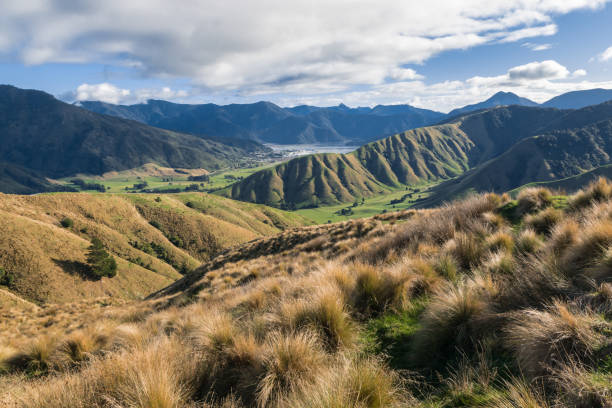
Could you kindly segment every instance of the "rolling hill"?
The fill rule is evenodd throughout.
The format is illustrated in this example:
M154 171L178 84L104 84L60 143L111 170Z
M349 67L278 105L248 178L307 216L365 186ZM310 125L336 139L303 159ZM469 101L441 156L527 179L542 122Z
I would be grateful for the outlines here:
M234 104L222 106L213 104L187 105L156 100L151 100L146 103L127 106L88 101L78 103L84 108L99 113L135 120L160 128L198 135L209 135L227 138L249 139L267 143L288 144L309 143L360 144L404 130L432 124L444 118L442 113L417 108L407 105L380 106L361 108L350 108L344 105L323 108L303 105L292 108L282 108L270 102L259 102L251 104Z
M159 407L390 408L475 407L486 408L609 407L612 403L612 273L610 266L612 183L603 179L575 195L557 201L547 189L528 189L513 200L507 195L481 194L434 209L412 210L365 219L295 229L247 242L216 256L173 284L138 302L109 299L37 307L14 300L0 311L0 405L8 407Z
M78 173L101 174L109 171L131 169L151 162L170 167L214 169L236 164L254 153L268 150L257 143L248 141L221 141L172 132L155 128L133 121L94 113L59 101L50 95L39 91L19 89L11 86L0 86L0 162L12 165L10 173L5 165L3 184L20 184L32 190L48 187L34 173L47 177L63 177ZM22 171L20 175L16 168L28 169L30 173ZM11 190L26 192L18 187L11 187Z
M186 193L169 195L64 193L29 196L0 194L0 223L3 229L0 239L0 267L12 276L8 291L23 299L40 303L50 302L59 303L106 296L123 299L141 298L171 283L213 256L234 245L307 223L302 217L272 208L229 200L216 196L200 193ZM94 280L87 274L86 251L94 238L99 238L118 263L117 277Z
M431 196L418 205L431 206L472 191L488 191L503 192L531 182L546 181L573 176L610 162L612 154L612 101L578 110L564 110L513 105L468 113L434 126L415 129L367 144L343 157L336 155L320 155L316 157L303 157L252 175L218 193L236 199L292 208L301 208L323 204L328 205L354 201L406 185L445 181L431 189ZM327 163L346 163L344 167Z
M236 199L277 206L284 205L290 208L299 208L322 204L334 204L352 201L377 194L391 188L437 181L457 177L472 168L476 167L501 154L521 140L537 133L551 123L564 117L568 112L551 109L512 106L497 108L464 115L439 125L410 130L363 146L355 151L344 156L327 154L301 157L254 174L218 193Z

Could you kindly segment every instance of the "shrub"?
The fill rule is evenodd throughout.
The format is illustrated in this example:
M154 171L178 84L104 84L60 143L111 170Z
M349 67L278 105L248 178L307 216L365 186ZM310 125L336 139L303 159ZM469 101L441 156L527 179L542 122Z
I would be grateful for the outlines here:
M545 188L537 187L530 187L532 188L527 188L520 191L517 197L517 210L520 215L540 210L552 204L552 195L551 191Z
M74 221L70 218L66 217L67 218L63 218L60 222L61 226L65 228L70 228L74 225Z
M93 238L87 257L88 265L89 265L92 277L96 279L100 279L103 277L107 277L111 278L116 276L117 264L112 255L111 255L106 251L102 242L97 238Z
M14 274L1 267L0 268L0 285L8 287L10 287L13 285L15 277Z

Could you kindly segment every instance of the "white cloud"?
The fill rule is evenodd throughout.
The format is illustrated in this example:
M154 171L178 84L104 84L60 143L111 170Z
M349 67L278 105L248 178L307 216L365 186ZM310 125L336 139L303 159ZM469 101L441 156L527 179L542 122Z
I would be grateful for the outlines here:
M174 91L168 87L164 87L160 89L140 89L133 91L126 89L122 89L112 84L108 83L90 84L84 83L77 87L76 91L62 96L62 99L70 101L98 101L115 104L130 104L143 102L152 99L160 99L169 100L187 97L188 93L184 90Z
M600 61L608 61L612 59L612 46L611 46L601 53L598 57Z
M446 50L464 49L487 43L516 41L553 35L557 30L553 17L579 9L593 9L604 5L607 0L432 0L425 2L386 0L224 0L184 0L177 2L162 0L108 0L95 2L83 0L3 0L0 16L0 53L16 56L28 65L55 62L101 62L108 65L123 65L133 67L146 77L182 77L212 92L222 91L249 94L272 92L324 92L349 91L360 85L377 86L389 81L415 80L420 78L416 72L402 67L408 64L418 64Z
M569 75L568 69L560 64L553 60L547 60L540 62L534 62L512 68L508 71L508 78L511 80L520 80L555 79L564 78Z
M130 90L125 89L121 89L111 84L107 83L96 84L92 85L84 83L79 86L76 91L75 98L78 101L86 101L93 100L116 104L120 103L129 97L131 93Z
M552 45L548 43L540 44L528 42L522 44L522 46L530 49L533 51L541 51L548 50L552 48Z
M612 81L597 82L575 79L585 75L586 71L578 68L570 75L569 70L556 62L543 61L510 68L505 74L488 77L475 76L464 81L446 81L430 84L418 80L392 83L373 86L367 89L345 93L306 96L302 95L279 96L275 101L283 105L290 105L302 103L321 105L334 105L342 102L352 106L364 105L409 103L419 107L447 112L455 108L482 101L500 91L509 91L538 102L543 102L562 93L571 91L598 88L612 89ZM510 73L515 73L512 79Z
M407 68L393 68L390 72L388 76L391 79L401 81L406 80L410 80L423 79L424 77L416 72L415 70Z

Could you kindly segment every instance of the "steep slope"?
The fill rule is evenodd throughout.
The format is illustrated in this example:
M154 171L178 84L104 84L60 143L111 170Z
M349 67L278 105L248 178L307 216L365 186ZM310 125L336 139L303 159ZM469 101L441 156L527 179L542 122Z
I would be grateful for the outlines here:
M0 160L36 171L46 176L61 177L78 173L101 174L108 171L129 169L151 162L170 167L204 168L211 169L227 166L248 156L250 152L262 150L262 146L252 143L244 147L233 146L217 141L162 130L131 121L93 113L81 108L63 103L41 91L23 90L9 86L0 86Z
M91 111L135 120L154 126L170 130L200 135L208 135L226 138L236 138L257 140L263 142L283 144L310 143L363 143L400 131L432 124L444 118L442 113L412 107L408 105L386 106L380 105L373 108L350 108L343 105L323 108L304 105L292 108L283 108L268 102L261 102L250 104L234 104L222 106L211 104L194 105L178 104L150 99L146 104L124 106L95 102L80 102L81 106Z
M549 109L509 106L467 114L439 125L410 130L363 146L354 152L344 155L320 155L297 158L276 167L256 173L220 192L220 194L236 199L292 208L298 208L320 204L334 204L352 201L407 184L415 184L452 178L501 154L521 139L536 134L549 123L563 117L567 112L554 109Z
M592 105L600 104L607 101L612 100L612 90L604 89L590 89L592 90L574 91L563 94L553 98L543 103L542 106L547 107L553 107L563 109L577 109Z
M612 183L602 179L577 195L559 200L547 189L532 189L516 198L486 193L434 209L405 211L367 219L295 229L240 245L214 258L180 280L143 301L121 302L103 300L39 307L23 305L0 309L0 406L29 408L56 407L143 407L349 407L353 408L448 407L608 407L612 405L612 274L609 255L612 238Z
M260 203L264 203L278 207L297 208L321 204L330 204L351 201L358 197L364 197L383 192L389 188L378 181L354 156L337 154L317 154L296 158L272 168L262 170L225 189L220 193L235 199Z
M525 139L519 142L502 155L468 172L454 180L443 183L435 187L430 198L420 204L422 206L431 206L467 193L487 191L500 192L508 191L529 183L550 181L578 175L611 162L612 152L612 120L605 120L592 125L577 129L559 130ZM584 177L583 182L587 183L592 180Z
M514 105L529 106L537 106L538 104L526 98L521 97L511 92L498 92L488 99L482 102L455 109L448 113L448 117L452 118L452 117L470 112L493 107Z
M39 302L64 302L103 296L109 296L127 299L141 298L169 284L211 257L234 245L307 223L303 218L277 210L252 204L231 201L223 198L200 193L180 194L161 196L132 194L118 195L111 194L63 193L48 195L25 196L0 194L0 224L4 228L0 238L0 267L12 275L9 291L23 298ZM87 274L86 252L93 238L99 238L118 263L117 277L94 280Z
M0 162L0 192L15 194L30 194L45 191L66 191L65 187L53 184L48 181L40 174L32 170L16 165L4 162Z

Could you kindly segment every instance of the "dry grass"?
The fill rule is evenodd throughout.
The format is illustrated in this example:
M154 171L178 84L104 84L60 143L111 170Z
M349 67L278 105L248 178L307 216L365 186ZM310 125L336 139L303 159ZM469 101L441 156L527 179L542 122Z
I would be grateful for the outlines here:
M0 341L0 405L24 407L342 407L461 406L532 407L606 406L610 399L610 353L612 341L612 290L609 286L612 268L612 206L605 200L584 210L554 210L547 205L546 192L532 191L520 198L530 203L528 214L517 219L500 207L509 199L494 195L477 196L433 210L411 211L409 217L389 217L302 228L245 243L217 255L188 276L143 302L82 302L40 307L13 303L1 311L0 329L10 334Z
M597 329L607 324L597 316L583 311L572 311L569 305L556 301L545 310L528 309L517 313L506 329L505 341L508 348L512 350L516 357L518 363L524 373L532 377L542 375L566 363L566 359L571 356L578 361L585 361L592 357L594 350L601 345L603 338Z
M520 215L531 213L535 211L540 210L552 204L552 198L553 196L551 191L545 188L537 187L533 187L531 188L527 188L520 191L517 197L517 210Z

